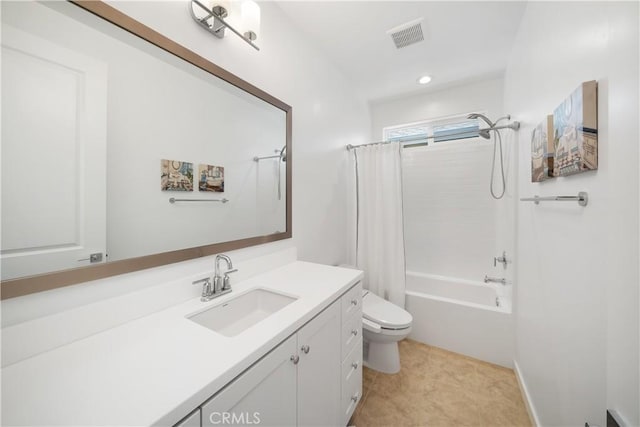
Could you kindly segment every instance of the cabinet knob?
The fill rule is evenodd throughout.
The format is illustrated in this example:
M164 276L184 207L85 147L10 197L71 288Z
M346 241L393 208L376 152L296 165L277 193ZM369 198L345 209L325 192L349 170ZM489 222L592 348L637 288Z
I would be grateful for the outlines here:
M359 363L357 362L353 362L351 365L353 369L357 369L359 365Z
M358 330L354 329L350 332L355 336L359 335L358 334Z
M358 304L358 300L356 299L352 299L351 302L352 305L357 306Z
M299 361L299 356L297 355L292 355L290 358L290 360L294 363L292 364L297 365Z
M359 397L357 392L356 394L351 397L351 399L353 402L357 402L357 401Z
M310 350L310 349L309 345L303 345L301 348L302 351L306 354L308 354Z

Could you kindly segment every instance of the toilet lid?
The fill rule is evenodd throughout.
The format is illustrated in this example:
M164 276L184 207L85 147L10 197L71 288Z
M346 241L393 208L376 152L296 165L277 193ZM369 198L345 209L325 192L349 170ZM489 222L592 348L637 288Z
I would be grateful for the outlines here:
M392 303L381 298L371 292L366 292L363 296L363 317L382 326L380 327L391 329L400 329L410 327L412 322L412 317L410 313Z

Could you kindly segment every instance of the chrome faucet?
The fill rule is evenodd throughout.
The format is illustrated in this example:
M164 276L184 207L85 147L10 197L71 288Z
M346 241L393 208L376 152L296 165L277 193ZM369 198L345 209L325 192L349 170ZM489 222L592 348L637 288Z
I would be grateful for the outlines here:
M228 275L232 273L237 272L237 269L234 269L230 257L224 254L217 254L215 260L215 271L213 279L213 290L214 294L222 295L223 294L231 291L230 280ZM224 272L224 276L220 274L220 263L221 259L225 261L227 265L227 270Z
M231 292L230 277L227 275L239 271L233 268L231 259L226 254L217 254L215 260L215 270L213 278L208 277L192 282L194 285L202 283L203 287L201 301L206 302L212 299L225 294ZM222 275L220 272L220 260L224 260L227 265L227 269Z
M490 283L488 282L497 283L501 283L502 285L506 285L506 279L504 278L496 278L490 277L487 275L485 275L484 282L485 283Z

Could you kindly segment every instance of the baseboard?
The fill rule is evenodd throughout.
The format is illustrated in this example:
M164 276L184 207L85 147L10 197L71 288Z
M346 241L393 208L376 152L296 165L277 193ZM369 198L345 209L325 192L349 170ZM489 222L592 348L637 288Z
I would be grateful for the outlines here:
M531 399L523 377L522 376L518 363L514 359L513 363L517 381L519 386L524 403L531 423L534 427L538 427L541 425L538 418L536 413L535 408Z

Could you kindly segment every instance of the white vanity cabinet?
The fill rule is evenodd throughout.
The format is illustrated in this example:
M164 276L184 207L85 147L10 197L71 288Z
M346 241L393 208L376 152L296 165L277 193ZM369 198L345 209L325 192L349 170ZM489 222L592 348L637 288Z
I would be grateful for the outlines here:
M211 426L223 424L275 426L314 425L332 426L338 424L341 408L340 398L341 388L340 369L341 359L340 332L341 306L339 302L335 302L260 360L244 373L234 380L202 406L202 426Z
M294 261L234 285L234 294L206 304L195 297L45 352L32 355L2 367L2 424L27 426L42 425L116 425L193 427L226 425L267 426L345 426L360 398L362 372L361 287L357 282L363 275L358 271L299 261ZM185 278L149 290L176 293L171 298L181 296L189 281ZM272 299L259 299L271 293L296 300L275 311ZM26 321L12 326L16 353L26 323L30 332L35 329ZM233 323L235 318L246 328L231 336L215 331ZM220 313L223 306L230 309L209 318L215 324L207 326L192 319L203 313ZM76 318L71 314L53 323L51 330L56 333ZM147 293L124 302L146 302ZM140 360L153 360L153 365L140 369ZM123 302L118 298L103 307L116 307ZM274 258L270 255L258 264L270 265ZM244 295L260 296L253 300ZM59 398L62 389L66 398Z
M246 425L255 424L271 426L289 426L296 425L296 398L297 368L292 358L297 355L297 336L293 335L270 352L243 374L235 379L201 407L202 411L202 426L227 425Z
M346 426L362 396L362 285L358 283L341 297L341 317L342 321L341 330L341 401L339 425Z

